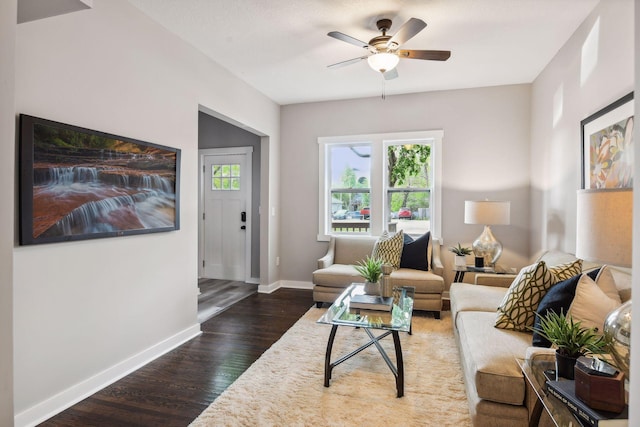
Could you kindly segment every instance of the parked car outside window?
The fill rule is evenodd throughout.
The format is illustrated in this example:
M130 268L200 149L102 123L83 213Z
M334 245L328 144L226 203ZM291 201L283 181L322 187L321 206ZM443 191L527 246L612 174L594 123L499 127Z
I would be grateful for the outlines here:
M335 212L334 212L332 216L333 219L338 220L342 219L346 219L347 210L339 210Z
M403 207L399 209L398 214L398 218L401 219L412 219L412 214L411 210L405 207Z
M361 216L362 214L363 219L369 219L370 213L370 208L368 207L363 207L360 212Z

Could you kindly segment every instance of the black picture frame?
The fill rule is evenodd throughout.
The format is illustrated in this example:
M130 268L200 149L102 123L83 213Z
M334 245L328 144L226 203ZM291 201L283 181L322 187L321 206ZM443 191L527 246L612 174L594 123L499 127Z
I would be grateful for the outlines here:
M631 92L581 121L581 189L590 189L633 188L633 157L634 93Z
M28 245L122 236L180 230L180 149L120 136L24 114L19 115L19 245Z

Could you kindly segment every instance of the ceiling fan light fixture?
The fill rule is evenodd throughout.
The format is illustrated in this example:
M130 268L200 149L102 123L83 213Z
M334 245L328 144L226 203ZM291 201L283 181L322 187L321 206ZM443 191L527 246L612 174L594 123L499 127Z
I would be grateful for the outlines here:
M367 58L368 63L371 68L377 72L384 73L394 69L397 65L399 61L399 57L393 53L384 52L380 52L372 55Z

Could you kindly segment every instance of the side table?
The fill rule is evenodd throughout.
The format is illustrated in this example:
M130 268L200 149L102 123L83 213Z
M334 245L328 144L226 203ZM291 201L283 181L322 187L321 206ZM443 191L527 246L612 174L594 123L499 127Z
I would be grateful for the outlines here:
M516 360L526 380L537 396L537 400L531 412L529 424L530 427L551 426L564 427L581 425L566 406L556 398L547 392L546 387L546 382L547 378L544 372L555 369L555 362L546 358L526 359L516 357Z

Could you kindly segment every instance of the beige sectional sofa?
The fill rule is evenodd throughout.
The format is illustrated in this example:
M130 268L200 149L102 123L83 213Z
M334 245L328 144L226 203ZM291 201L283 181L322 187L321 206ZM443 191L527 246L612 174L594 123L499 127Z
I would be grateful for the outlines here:
M516 275L507 275L477 274L474 284L464 283L453 283L450 288L451 308L454 330L460 354L469 406L474 426L509 427L528 426L531 412L536 401L535 393L530 389L514 358L553 357L553 350L536 347L532 347L532 333L494 328L496 317L496 311ZM613 268L612 272L622 301L628 300L631 295L631 276L629 270ZM572 255L560 252L546 252L540 258L550 266L563 264L577 259ZM598 266L583 262L583 272Z
M371 255L377 238L373 236L331 236L327 254L318 260L318 269L313 272L313 298L319 308L324 303L331 303L353 282L364 282L353 266ZM424 258L429 260L429 271L407 268L401 268L394 270L391 274L392 286L415 286L414 310L434 311L436 318L440 318L440 313L442 309L442 295L444 290L443 267L440 258L440 243L438 239L431 238Z

